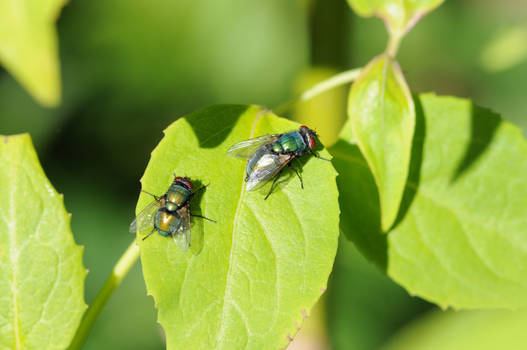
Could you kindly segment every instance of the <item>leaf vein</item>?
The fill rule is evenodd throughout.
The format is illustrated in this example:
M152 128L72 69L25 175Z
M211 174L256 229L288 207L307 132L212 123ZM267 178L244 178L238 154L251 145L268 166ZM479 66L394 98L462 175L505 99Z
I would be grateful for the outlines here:
M240 214L242 206L245 202L245 183L246 182L242 181L240 193L233 221L233 226L231 238L231 246L229 260L229 266L227 272L225 286L224 296L222 302L221 323L216 342L216 349L221 342L224 335L225 329L226 312L225 307L225 301L227 296L230 292L230 280L232 273L233 262L234 258L235 244L236 242L235 237L236 233L239 223ZM260 119L261 115L259 112L254 119L251 131L248 138L253 138L256 125Z
M13 182L9 187L10 191L9 210L10 221L8 225L9 226L10 248L10 261L12 265L11 291L13 296L13 310L14 314L13 321L13 327L16 349L22 349L22 344L20 330L19 308L18 291L17 284L18 286L18 262L19 252L16 248L16 210L16 195L15 190L17 186L15 182L18 178L17 174L20 167L15 165L16 166L10 166L10 177ZM24 147L18 156L21 160L23 157L23 152L26 148ZM11 155L14 159L18 158L14 151Z

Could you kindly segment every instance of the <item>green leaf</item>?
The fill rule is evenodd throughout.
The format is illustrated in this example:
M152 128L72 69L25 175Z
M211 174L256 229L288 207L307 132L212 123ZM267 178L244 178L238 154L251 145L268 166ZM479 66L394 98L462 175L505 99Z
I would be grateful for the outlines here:
M407 178L415 123L415 110L412 98L398 64L387 55L381 55L374 59L364 70L359 78L353 85L350 91L348 103L348 113L354 135L360 148L372 170L379 190L382 216L382 230L387 231L394 222L399 207Z
M349 4L358 15L366 17L376 16L383 19L388 29L392 33L399 33L403 34L410 30L420 18L440 5L445 0L348 0Z
M66 0L0 0L0 63L17 78L20 83L29 91L31 95L43 105L48 106L56 106L60 101L60 78L58 58L57 37L54 24Z
M86 272L82 264L82 248L75 244L70 228L70 217L64 207L62 196L57 193L45 176L31 142L28 134L0 137L0 185L0 349L65 349L69 344L86 308L83 297Z
M394 350L398 349L411 350L425 349L430 350L455 349L466 350L523 349L527 341L527 334L524 329L527 322L527 311L500 311L435 312L412 323L390 341L384 348Z
M279 186L268 199L264 201L266 186L260 191L245 191L245 161L228 157L225 152L233 144L256 136L298 129L298 124L276 117L267 110L254 106L212 106L180 119L165 130L165 136L153 152L142 180L142 189L158 195L165 193L175 175L188 176L197 184L210 184L201 196L193 198L191 210L216 220L217 224L193 218L191 248L183 255L170 237L163 237L157 234L143 241L139 239L143 272L148 291L153 296L159 311L158 319L165 329L168 349L275 349L285 347L298 330L309 311L325 289L335 256L339 231L339 210L337 198L336 173L331 163L307 156L302 158L304 190L290 170L286 172ZM138 212L153 199L142 193L137 206ZM321 151L321 156L330 156L326 151Z
M469 100L425 94L415 98L417 122L409 177L399 214L393 229L387 235L381 234L378 196L373 177L355 144L349 142L349 128L345 132L342 139L332 149L335 165L340 174L338 180L342 213L342 228L346 234L368 258L385 270L388 275L411 293L436 303L443 307L466 308L520 307L527 304L527 227L526 223L527 199L527 143L522 137L519 129L504 121L496 114L473 105Z

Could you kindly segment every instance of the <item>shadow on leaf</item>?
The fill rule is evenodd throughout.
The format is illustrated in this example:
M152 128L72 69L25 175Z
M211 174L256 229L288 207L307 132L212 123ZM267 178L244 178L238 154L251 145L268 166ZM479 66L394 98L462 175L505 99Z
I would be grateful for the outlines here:
M502 120L499 115L487 109L476 106L472 103L471 110L471 134L468 147L451 180L452 183L458 180L477 160L485 151L491 143L498 127Z
M199 146L203 148L214 148L221 144L228 136L241 115L250 107L246 105L232 105L228 106L224 105L214 105L195 112L186 117L186 119L192 128L199 141ZM220 126L218 123L211 123L211 116L223 122Z
M414 136L412 143L412 149L410 161L410 167L405 188L397 217L392 227L395 227L403 220L413 201L420 183L422 160L424 143L426 135L426 123L423 108L420 100L418 96L414 96L414 100L416 115Z
M192 253L196 255L200 253L203 248L205 240L204 233L204 223L205 219L197 217L191 217L191 236L190 249ZM198 179L191 179L195 189L196 194L192 197L190 205L190 212L195 215L203 215L201 208L201 204L204 194L207 189L206 187L200 190L203 186L207 186L209 184L204 184ZM211 218L209 219L215 220L215 218Z
M351 239L360 251L385 272L387 265L387 252L388 248L387 235L381 229L379 195L374 178L366 162L357 145L340 140L330 150L334 158L333 162L339 174L337 181L341 194L339 198L341 210L341 226L347 238ZM419 186L424 142L426 135L426 129L424 113L419 97L414 97L416 109L416 126L413 141L409 173L399 212L394 227L403 219L412 203Z
M333 163L339 174L337 181L340 192L339 200L341 211L341 226L347 238L353 241L359 250L385 272L387 265L387 235L381 232L380 217L380 207L378 191L372 174L357 145L340 140L329 151L334 156Z

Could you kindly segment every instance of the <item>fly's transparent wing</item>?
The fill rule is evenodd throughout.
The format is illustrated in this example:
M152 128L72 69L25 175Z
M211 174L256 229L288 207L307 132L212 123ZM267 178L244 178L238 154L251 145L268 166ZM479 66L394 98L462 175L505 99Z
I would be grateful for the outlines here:
M155 215L161 206L161 200L154 200L141 211L131 223L129 229L130 232L135 234L136 233L141 232L147 229L152 229L154 223L154 219Z
M278 139L279 135L275 134L270 135L265 135L255 138L243 141L235 144L228 149L227 154L232 157L239 158L250 158L259 148L265 144L271 143Z
M258 160L254 166L250 175L246 179L247 184L246 189L250 191L257 189L263 186L268 181L273 178L292 160L294 156L289 154L283 154L265 153Z
M191 237L191 233L190 214L187 208L183 207L185 208L180 209L178 213L181 217L180 223L176 230L172 232L172 236L175 242L183 253L189 248L190 244Z

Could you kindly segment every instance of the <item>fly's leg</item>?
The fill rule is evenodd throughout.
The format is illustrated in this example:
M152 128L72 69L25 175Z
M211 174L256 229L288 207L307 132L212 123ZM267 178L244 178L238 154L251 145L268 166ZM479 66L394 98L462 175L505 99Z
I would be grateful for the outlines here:
M204 185L202 186L193 192L192 191L191 196L193 196L199 192L203 190L211 184L209 183L210 184Z
M319 159L331 162L331 161L332 160L328 159L321 157L316 153L312 150L310 150L310 153L315 157Z
M216 223L216 221L212 219L205 217L201 215L190 213L190 216L194 217L198 217L212 222L215 223Z
M156 227L154 227L150 233L141 239L143 240L143 241L151 235L153 234L156 229Z
M153 197L156 201L160 199L161 198L144 190L141 190L141 192L145 193Z
M300 181L301 188L304 189L303 182L303 180L298 171L292 164L292 162L288 163L288 165L296 174Z
M267 199L272 192L276 184L276 183L280 176L283 170L283 167L275 177L272 184L270 189L268 193L264 199L265 200Z

